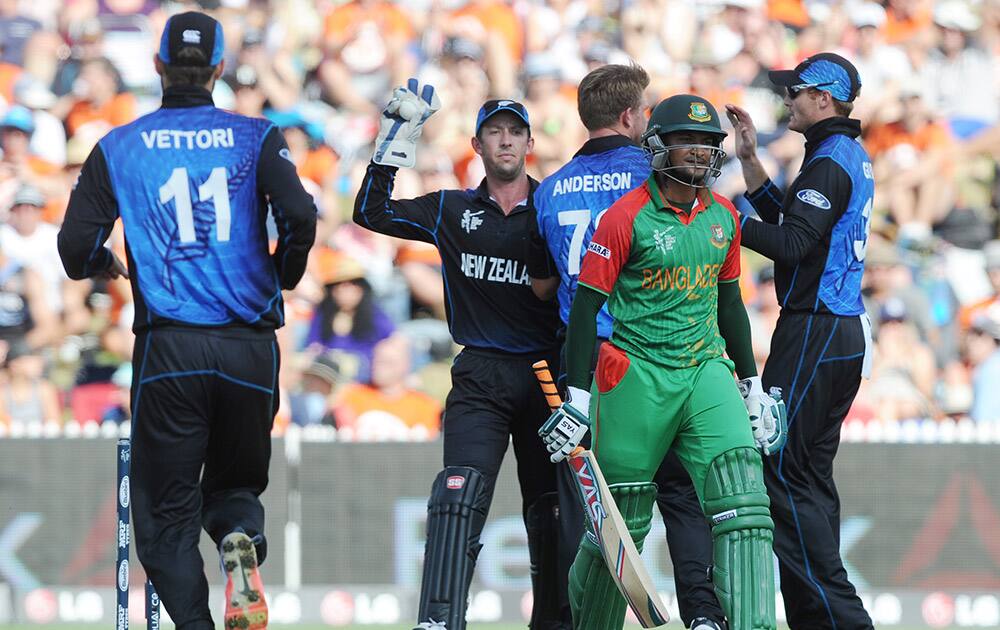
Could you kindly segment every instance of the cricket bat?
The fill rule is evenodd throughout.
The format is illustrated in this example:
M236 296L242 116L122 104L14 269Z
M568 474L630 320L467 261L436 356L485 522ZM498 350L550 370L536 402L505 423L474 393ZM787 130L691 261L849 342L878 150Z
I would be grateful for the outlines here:
M593 452L578 446L567 459L573 471L592 529L588 534L595 538L614 581L630 608L644 628L657 628L667 623L670 617L644 565L604 478ZM553 412L562 403L546 361L542 360L532 366L548 403Z

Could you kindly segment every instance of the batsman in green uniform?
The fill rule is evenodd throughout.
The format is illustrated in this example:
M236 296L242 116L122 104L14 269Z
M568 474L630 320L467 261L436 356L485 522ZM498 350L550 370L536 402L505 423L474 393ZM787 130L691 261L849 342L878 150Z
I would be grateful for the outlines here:
M539 431L556 461L568 456L589 428L598 460L638 549L649 531L656 488L651 480L669 448L675 449L692 479L713 532L714 558L713 583L732 630L772 630L776 627L771 522L760 454L781 446L781 403L762 391L752 352L748 318L739 292L740 236L738 214L730 201L710 191L725 155L720 146L724 136L715 107L700 97L680 95L663 100L653 111L642 143L651 153L653 173L645 183L623 197L605 213L587 249L567 327L568 399ZM594 540L584 537L570 574L570 594L575 630L607 630L623 627L625 607ZM589 393L589 367L596 336L596 315L606 300L614 321L612 339L600 348L597 367Z

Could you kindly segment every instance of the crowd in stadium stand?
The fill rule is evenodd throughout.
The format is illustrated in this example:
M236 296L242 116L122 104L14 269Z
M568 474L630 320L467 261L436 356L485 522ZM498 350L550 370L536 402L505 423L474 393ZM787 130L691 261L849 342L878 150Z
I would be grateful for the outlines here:
M353 198L372 149L380 111L393 88L413 76L436 87L444 107L425 125L416 168L399 172L395 194L403 198L442 188L476 187L484 172L469 143L477 110L487 98L519 98L529 109L535 145L528 171L539 180L568 160L587 137L575 110L575 87L588 71L602 64L638 62L652 75L647 104L679 92L699 93L717 106L735 102L750 112L760 132L762 157L776 183L787 183L798 170L803 150L801 138L786 131L782 93L767 80L767 69L792 67L811 53L834 50L855 62L864 84L853 116L861 118L877 184L867 252L866 299L877 340L873 379L864 382L848 421L969 418L976 422L1000 422L1000 243L998 236L1000 124L1000 0L353 0L30 0L0 0L0 358L0 435L19 424L128 421L132 311L128 280L73 282L64 277L55 238L72 184L93 146L108 130L159 107L160 85L151 59L166 16L185 9L207 10L223 23L226 35L225 75L214 91L216 105L247 115L267 117L283 130L296 165L321 214L316 247L304 282L286 296L287 325L278 333L284 356L277 434L290 424L334 426L343 440L435 439L455 348L447 332L439 256L432 246L394 240L359 228L349 220ZM762 364L780 306L773 290L773 270L763 259L745 251L743 292L751 311L756 354ZM715 188L748 212L738 162L730 160ZM124 244L119 230L111 239L123 259Z

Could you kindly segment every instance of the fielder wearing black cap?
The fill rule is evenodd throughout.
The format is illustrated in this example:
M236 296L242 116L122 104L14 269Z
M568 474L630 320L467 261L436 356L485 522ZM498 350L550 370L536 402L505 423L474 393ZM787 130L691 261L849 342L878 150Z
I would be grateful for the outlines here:
M764 390L781 387L788 410L788 439L781 452L764 458L764 480L771 500L770 511L775 524L773 548L779 560L780 582L788 625L793 628L831 628L872 629L872 622L845 571L838 542L840 504L832 474L841 425L871 364L871 327L861 295L875 185L871 161L860 142L861 122L848 117L862 86L857 71L850 60L829 51L808 57L793 69L769 72L770 81L786 89L784 103L789 112L788 129L805 135L805 155L800 171L785 191L772 182L758 159L756 131L747 111L727 104L747 189L746 196L761 221L742 218L742 245L774 260L774 287L781 309L762 376Z
M158 57L165 64L179 66L216 66L222 62L224 53L224 38L221 24L206 14L195 12L186 12L170 16L162 33ZM182 49L191 47L199 49L204 55L181 55Z
M97 276L130 278L135 312L134 378L131 392L133 424L130 467L131 511L138 558L176 627L188 630L223 628L265 630L268 620L267 603L259 569L268 556L261 496L268 483L271 431L277 406L276 371L281 359L274 332L285 322L280 290L294 288L303 274L315 235L316 209L295 168L281 130L270 121L215 108L211 92L225 66L223 29L214 18L190 11L169 17L153 61L163 89L161 107L105 134L84 161L58 236L58 250L68 277L77 280ZM218 546L227 582L223 618L214 622L202 555L196 544L203 528ZM127 266L104 244L119 218L126 234ZM265 247L268 220L266 208L275 220L278 245L273 254ZM182 414L174 402L183 400Z

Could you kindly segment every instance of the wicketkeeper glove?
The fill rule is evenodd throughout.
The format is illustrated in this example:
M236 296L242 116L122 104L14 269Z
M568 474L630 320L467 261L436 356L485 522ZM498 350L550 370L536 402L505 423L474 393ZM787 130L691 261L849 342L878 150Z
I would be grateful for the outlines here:
M763 392L760 376L739 380L738 385L746 406L750 420L750 424L755 442L764 455L770 455L780 450L787 440L787 417L786 408L781 395L781 389L777 387L771 387L768 395Z
M416 144L420 137L423 125L430 116L440 108L441 103L432 85L424 85L418 96L418 83L416 79L410 78L406 87L395 88L392 97L381 114L380 130L375 143L376 150L371 161L379 164L398 167L413 167L416 159Z
M590 392L574 387L569 387L567 399L559 408L554 411L538 432L551 455L550 459L554 463L561 461L570 455L586 434L590 425L588 417L589 412Z

